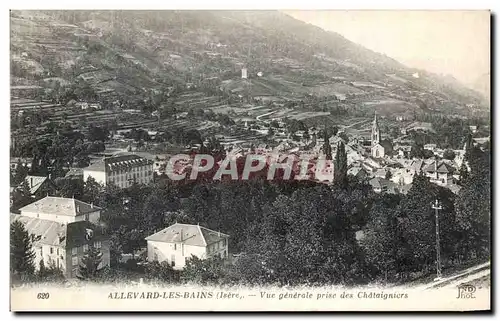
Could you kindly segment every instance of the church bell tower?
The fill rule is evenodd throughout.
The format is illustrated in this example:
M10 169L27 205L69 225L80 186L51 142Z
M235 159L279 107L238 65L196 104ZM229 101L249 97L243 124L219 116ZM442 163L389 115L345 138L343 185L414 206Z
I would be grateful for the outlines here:
M372 126L371 139L371 143L372 147L379 143L380 141L380 131L377 119L377 115L375 113L375 115Z

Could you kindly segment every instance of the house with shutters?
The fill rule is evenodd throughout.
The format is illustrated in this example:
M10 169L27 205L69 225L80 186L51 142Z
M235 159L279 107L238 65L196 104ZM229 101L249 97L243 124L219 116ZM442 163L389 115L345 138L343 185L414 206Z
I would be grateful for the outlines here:
M56 267L62 270L65 278L73 278L77 276L78 269L82 259L90 246L99 249L102 255L99 268L110 265L110 249L109 238L104 229L99 223L101 208L80 201L75 199L55 197L46 197L20 209L21 214L10 214L10 222L19 221L24 224L25 228L33 237L33 247L35 254L35 267L38 271L42 259L46 267Z
M195 256L201 259L205 259L217 256L223 259L228 259L228 243L229 235L198 225L184 224L176 223L146 238L147 244L147 253L148 261L168 262L175 270L182 270L186 264L186 260L192 256Z

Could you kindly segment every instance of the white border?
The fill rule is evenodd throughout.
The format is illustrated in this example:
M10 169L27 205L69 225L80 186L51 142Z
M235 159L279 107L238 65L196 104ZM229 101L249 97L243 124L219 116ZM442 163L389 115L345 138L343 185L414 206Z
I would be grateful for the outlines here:
M315 10L322 9L338 9L342 10L351 9L433 9L470 9L475 10L490 9L495 13L500 12L499 6L500 2L496 0L476 0L472 1L460 0L448 1L426 0L411 1L383 0L374 1L364 0L353 0L333 3L323 0L310 0L306 1L290 0L269 1L263 0L228 1L214 0L207 1L197 0L184 0L177 3L147 0L135 1L110 1L88 0L83 2L67 1L33 1L19 0L2 2L2 13L5 18L0 20L1 30L5 40L1 42L2 47L0 53L6 66L9 64L9 28L8 9L161 9L289 9ZM2 244L4 248L4 262L0 266L3 276L1 290L4 306L1 320L14 318L14 314L8 313L8 301L10 293L8 279L8 267L6 263L9 251L8 216L8 191L9 179L7 172L7 164L9 156L8 146L10 133L9 128L9 99L10 95L9 82L9 67L4 69L1 88L2 98L1 118L2 124L0 138L3 142L1 151L2 155L0 167L1 195L5 224L2 224L5 233L0 233L3 239ZM108 316L90 315L95 319L107 320ZM275 318L279 315L271 315L269 316L250 316L254 318ZM500 200L500 188L495 193L495 199ZM495 117L495 124L500 122L497 111ZM438 316L421 315L427 319L435 318ZM179 316L169 315L159 317L177 318ZM27 316L26 319L34 319L38 316ZM335 315L334 318L341 318L346 316ZM369 316L356 316L356 318L365 318ZM493 90L498 91L498 83ZM495 136L493 142L497 141L499 137ZM499 166L497 157L495 167ZM494 20L496 27L499 21ZM491 45L496 47L495 40ZM494 255L498 256L498 248ZM225 317L235 317L235 315L229 315ZM192 318L192 316L185 316L185 318ZM494 220L498 223L499 217ZM354 316L348 316L350 320ZM493 110L497 106L492 106ZM491 306L495 306L496 301ZM384 315L379 317L388 317Z

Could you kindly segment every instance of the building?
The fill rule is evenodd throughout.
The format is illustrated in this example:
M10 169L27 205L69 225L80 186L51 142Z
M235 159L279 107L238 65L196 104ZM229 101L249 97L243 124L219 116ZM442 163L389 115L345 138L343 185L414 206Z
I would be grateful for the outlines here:
M64 224L81 221L88 221L97 224L100 219L101 208L81 201L73 198L68 198L48 196L19 209L22 216L44 219L58 222Z
M247 79L248 77L248 75L247 68L242 68L241 71L241 78L243 79Z
M370 179L369 183L372 187L375 193L388 193L395 194L399 193L398 185L391 181L384 178L377 177Z
M168 262L173 268L179 270L184 268L187 259L193 256L203 259L219 256L224 259L228 258L228 241L229 235L214 231L198 225L182 224L176 223L146 238L148 261Z
M423 170L426 176L430 178L431 182L441 185L448 185L449 183L453 183L453 175L454 171L453 167L443 162L439 163L435 161L427 165Z
M347 172L348 175L351 175L355 177L359 180L364 180L368 178L368 174L366 170L363 167L359 166L354 166L350 168L349 168Z
M62 270L66 278L76 278L79 264L91 245L102 252L102 260L99 267L110 266L110 253L109 238L102 227L98 224L100 217L100 208L74 199L54 197L47 197L19 209L21 214L10 214L10 222L19 221L23 223L29 234L33 235L33 246L35 254L35 268L39 269L42 258L46 267L57 267Z
M383 158L387 156L391 155L393 150L392 143L386 140L381 140L380 130L377 119L376 113L374 119L372 126L371 139L371 156L374 158Z
M429 150L433 152L437 149L437 145L435 144L426 144L422 147L426 150Z
M27 167L29 169L31 169L32 164L33 160L32 158L17 158L13 157L15 158L10 158L10 169L14 171L18 169L17 168L19 165Z
M52 195L56 192L57 188L53 181L49 177L39 176L33 176L29 175L25 177L25 181L28 185L30 191L30 195L35 197L39 197L45 195ZM22 189L23 182L17 187Z
M102 254L102 260L98 268L109 266L110 262L109 239L103 232L101 227L86 221L82 221L65 224L60 222L24 216L17 214L10 214L10 222L19 221L23 223L28 233L33 235L33 249L35 253L35 267L38 271L42 258L46 267L58 267L63 273L66 278L76 278L78 267L89 246L92 246L100 250Z
M153 180L153 161L147 159L134 154L106 157L83 169L83 178L85 181L90 177L91 177L104 186L113 184L121 188L125 188L131 186L134 182L140 184L150 184Z

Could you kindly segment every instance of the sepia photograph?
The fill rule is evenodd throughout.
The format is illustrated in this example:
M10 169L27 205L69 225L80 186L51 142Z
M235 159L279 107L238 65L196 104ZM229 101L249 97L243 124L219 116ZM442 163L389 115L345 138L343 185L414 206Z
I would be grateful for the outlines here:
M490 29L492 13L485 10L122 10L10 10L10 310L14 312L37 311L432 311L491 311L491 122Z

